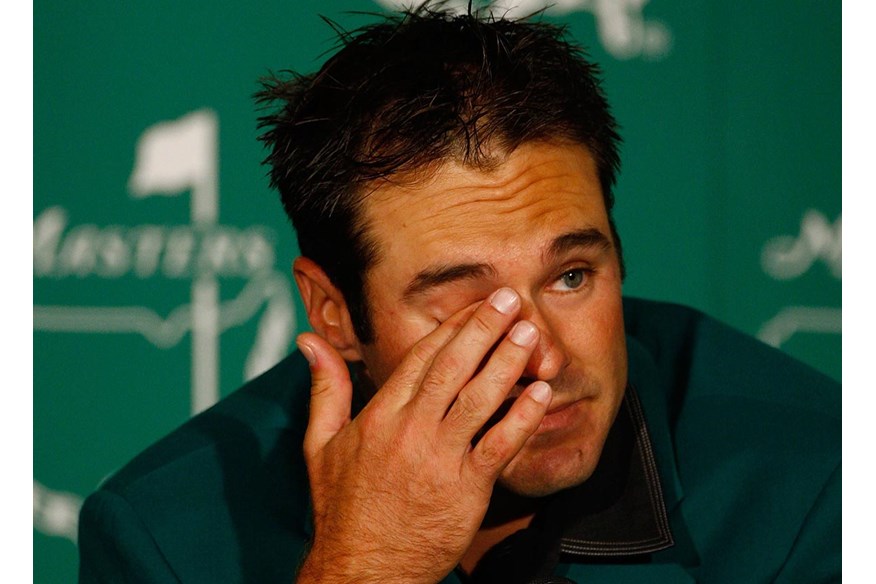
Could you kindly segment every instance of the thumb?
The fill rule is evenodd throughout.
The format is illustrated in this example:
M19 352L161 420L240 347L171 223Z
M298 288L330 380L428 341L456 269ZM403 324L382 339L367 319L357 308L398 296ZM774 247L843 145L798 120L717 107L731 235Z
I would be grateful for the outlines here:
M309 421L304 442L305 456L310 457L315 456L339 431L349 423L351 414L352 385L346 363L337 351L324 339L313 333L303 333L297 337L296 344L310 364L311 378L311 392Z

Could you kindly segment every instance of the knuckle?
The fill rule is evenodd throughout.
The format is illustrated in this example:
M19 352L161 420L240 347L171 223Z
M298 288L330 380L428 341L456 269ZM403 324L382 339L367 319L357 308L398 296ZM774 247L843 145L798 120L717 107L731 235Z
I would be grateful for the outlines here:
M441 394L443 389L447 387L447 379L437 374L432 374L424 378L416 392L421 396L433 396L437 394Z
M470 425L472 421L477 419L480 409L480 403L478 399L469 392L464 392L459 395L447 413L447 421L454 425Z
M485 439L481 441L475 451L479 454L473 459L476 466L482 473L490 473L495 472L497 468L501 467L507 457L510 448L506 438L502 434L491 436L489 440Z
M422 366L429 364L432 360L435 353L435 348L432 343L425 340L422 340L411 347L409 355Z
M513 363L503 358L500 363L490 367L483 372L487 383L491 386L496 386L504 388L509 388L516 382L519 377Z
M459 372L463 370L463 363L455 355L449 354L445 354L435 359L427 374L424 376L420 390L427 393L435 391L440 391L456 381Z
M422 445L426 435L423 428L415 419L408 417L401 421L395 431L393 437L393 447L390 452L397 453L410 450L409 445Z
M475 327L478 333L487 336L491 336L495 334L494 327L491 322L487 319L485 314L481 311L479 311L474 313L469 322Z
M506 417L507 431L506 437L510 440L511 436L518 437L535 430L535 427L540 419L538 416L534 407L535 403L533 400L524 397L515 401L515 405Z
M384 424L379 407L366 407L361 411L357 417L357 428L360 436L365 437L378 433Z
M327 393L331 390L331 385L327 383L313 383L311 386L311 398L317 398Z

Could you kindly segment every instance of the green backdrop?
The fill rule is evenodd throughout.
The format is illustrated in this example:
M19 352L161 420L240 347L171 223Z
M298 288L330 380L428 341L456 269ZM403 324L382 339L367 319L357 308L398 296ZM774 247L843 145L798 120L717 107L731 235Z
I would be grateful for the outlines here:
M76 514L82 498L138 451L285 354L305 321L288 273L297 248L275 195L268 190L251 97L259 77L271 69L313 70L333 43L330 30L317 16L321 12L350 27L370 21L343 11L381 11L396 4L391 0L261 2L256 9L239 2L69 2L34 2L34 578L43 584L76 579ZM548 10L547 19L565 22L605 70L606 87L625 137L616 216L629 266L625 293L680 302L699 307L839 378L841 358L841 4L827 1L565 0ZM532 12L544 1L520 0L513 12Z

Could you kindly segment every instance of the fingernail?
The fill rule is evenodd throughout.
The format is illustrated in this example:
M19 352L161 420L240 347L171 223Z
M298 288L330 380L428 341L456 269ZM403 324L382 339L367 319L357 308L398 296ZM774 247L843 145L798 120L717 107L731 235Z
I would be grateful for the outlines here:
M530 395L532 399L541 404L548 404L551 400L552 389L549 384L543 381L536 381L530 388Z
M498 311L503 314L510 314L516 307L519 301L517 293L513 290L509 288L499 288L490 298L490 304Z
M531 323L527 321L519 321L512 329L509 338L515 344L521 346L527 346L534 340L537 335L537 328Z
M300 351L309 363L311 367L316 365L317 359L316 355L312 348L308 344L300 343L296 343Z

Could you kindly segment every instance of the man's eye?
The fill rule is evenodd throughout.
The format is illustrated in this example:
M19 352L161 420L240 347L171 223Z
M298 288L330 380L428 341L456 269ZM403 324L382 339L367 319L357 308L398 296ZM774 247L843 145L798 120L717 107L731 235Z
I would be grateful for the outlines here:
M575 289L580 287L584 282L588 274L586 269L575 269L564 272L560 279L561 283L568 289Z

